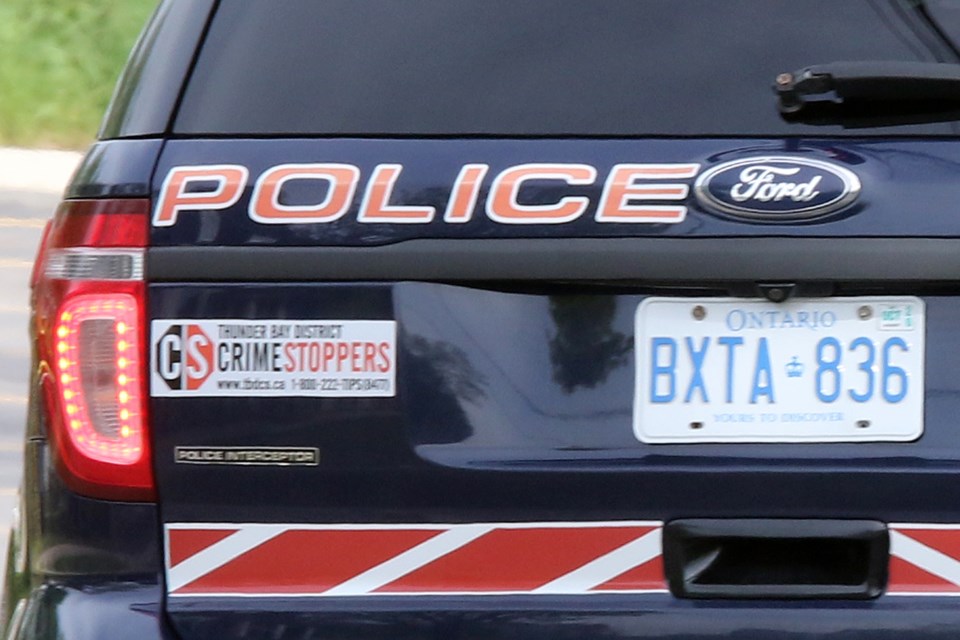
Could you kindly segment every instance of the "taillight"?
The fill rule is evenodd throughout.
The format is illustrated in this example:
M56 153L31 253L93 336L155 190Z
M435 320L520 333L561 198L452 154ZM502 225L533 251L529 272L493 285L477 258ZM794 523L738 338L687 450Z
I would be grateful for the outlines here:
M41 371L58 467L67 485L76 491L93 497L146 501L154 497L146 411L147 387L144 255L148 235L149 205L147 200L65 201L57 212L38 254L33 298Z

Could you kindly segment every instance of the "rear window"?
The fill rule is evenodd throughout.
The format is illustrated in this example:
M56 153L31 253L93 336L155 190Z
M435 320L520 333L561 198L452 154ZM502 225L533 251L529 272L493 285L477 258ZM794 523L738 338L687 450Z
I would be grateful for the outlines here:
M957 62L956 49L950 39L951 26L938 23L954 3L938 0L932 10L917 0L452 0L281 0L258 2L220 2L173 128L178 134L289 135L386 135L621 136L953 134L955 123L913 124L881 128L789 123L780 118L771 86L778 73L835 61L884 60Z

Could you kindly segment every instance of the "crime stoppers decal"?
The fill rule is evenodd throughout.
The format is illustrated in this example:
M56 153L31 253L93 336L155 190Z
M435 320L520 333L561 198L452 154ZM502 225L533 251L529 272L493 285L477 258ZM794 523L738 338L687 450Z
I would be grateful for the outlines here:
M350 397L395 397L396 347L396 323L392 321L348 320L205 320L156 320L151 323L151 395L155 397L245 396Z

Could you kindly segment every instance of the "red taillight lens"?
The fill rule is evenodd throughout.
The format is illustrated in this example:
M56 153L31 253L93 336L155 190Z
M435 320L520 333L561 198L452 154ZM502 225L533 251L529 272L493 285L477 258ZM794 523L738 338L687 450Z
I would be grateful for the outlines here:
M132 464L139 460L143 450L143 434L139 362L136 350L139 340L138 304L135 298L126 294L84 294L71 298L62 305L56 329L56 357L54 361L55 380L69 436L80 453L92 459L115 464Z
M38 275L34 291L38 344L51 428L59 468L67 485L81 493L95 497L135 500L153 499L154 489L149 453L146 413L146 332L143 264L150 211L146 200L66 201L58 211L38 255Z

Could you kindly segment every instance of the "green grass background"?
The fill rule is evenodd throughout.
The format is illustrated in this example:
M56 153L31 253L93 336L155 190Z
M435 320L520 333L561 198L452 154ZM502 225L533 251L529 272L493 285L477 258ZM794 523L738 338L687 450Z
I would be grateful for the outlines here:
M158 0L0 0L0 144L33 147L82 148L94 138L102 116L129 51Z

